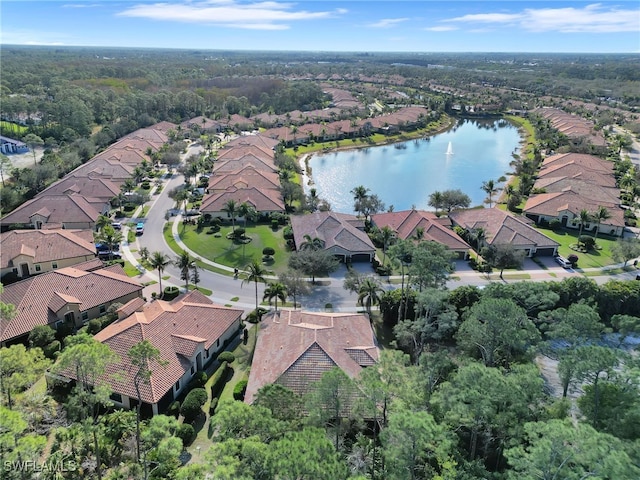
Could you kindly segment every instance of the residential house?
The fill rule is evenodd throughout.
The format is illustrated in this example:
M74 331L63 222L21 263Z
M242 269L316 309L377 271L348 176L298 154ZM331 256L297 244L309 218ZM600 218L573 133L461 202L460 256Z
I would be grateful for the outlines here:
M256 394L263 386L276 383L288 388L298 395L302 395L309 391L309 387L320 379L322 375L333 368L338 367L352 378L356 378L363 368L375 365L379 358L379 348L371 323L365 315L348 313L322 313L284 310L268 314L257 326L259 331L244 401L250 404L254 402Z
M92 204L94 198L98 203L98 208L101 212L104 206L109 207L111 200L119 194L121 190L119 184L115 183L107 178L103 178L92 175L90 176L79 175L76 173L70 173L38 194L41 195L70 195L75 194L83 196Z
M29 151L28 146L24 142L6 137L0 135L0 153L8 155L13 154L25 153Z
M255 187L239 188L231 186L226 190L216 193L205 195L199 210L204 214L208 214L215 217L227 218L227 213L223 210L225 206L230 200L234 200L238 205L246 202L254 208L259 215L267 215L271 213L285 213L285 206L279 191L274 189L260 189Z
M45 273L55 269L68 267L94 259L96 255L95 246L93 242L93 234L91 230L65 230L61 229L45 230L31 230L13 230L0 234L0 276L4 277L8 273L15 273L18 278L26 278L32 275Z
M459 236L449 228L450 224L450 220L446 217L438 217L433 213L421 210L403 210L405 211L390 212L375 214L371 216L372 224L381 229L385 226L389 227L395 232L397 237L404 240L419 238L430 241L434 241L443 245L456 254L462 259L466 258L471 247Z
M118 319L94 336L96 340L108 346L119 356L120 360L107 368L108 382L113 392L111 398L118 407L133 408L138 402L134 379L138 369L129 360L128 353L131 348L144 340L148 340L159 352L159 361L153 360L148 365L152 373L149 382L140 385L140 394L144 412L157 414L165 409L186 390L196 372L204 370L240 331L242 310L215 305L210 299L196 290L168 302L159 299L147 304L140 298L133 299L118 310Z
M307 237L312 239L317 238L322 241L324 248L346 262L355 261L372 261L375 255L375 248L370 238L364 231L364 221L353 215L338 213L330 212L316 212L309 214L291 217L291 223L296 247L298 251L306 241Z
M234 172L247 168L253 168L261 171L272 172L277 172L278 170L272 158L271 159L257 156L252 154L247 154L237 158L219 158L215 163L213 173L216 175L228 174Z
M259 170L252 166L248 166L239 170L221 175L212 175L209 179L207 193L218 193L226 190L232 187L237 189L253 187L263 190L266 189L279 190L280 186L280 182L278 174L274 172Z
M509 244L516 250L523 250L528 257L539 256L556 256L559 243L543 234L527 223L525 219L519 218L512 214L495 208L460 210L451 212L449 216L453 224L459 226L468 232L470 236L479 236L479 247Z
M32 228L39 229L48 224L54 224L66 229L95 229L96 222L100 214L106 214L109 206L98 207L103 204L97 200L74 194L64 194L60 195L39 195L23 204L1 219L3 229L7 229L11 224L25 228Z
M16 315L10 319L3 318L0 340L0 344L23 342L31 330L38 325L48 325L57 329L65 323L77 328L94 318L104 315L112 304L125 304L134 298L141 297L143 286L135 279L128 277L120 265L114 265L104 268L100 260L97 259L70 267L61 268L5 286L2 301L15 306Z

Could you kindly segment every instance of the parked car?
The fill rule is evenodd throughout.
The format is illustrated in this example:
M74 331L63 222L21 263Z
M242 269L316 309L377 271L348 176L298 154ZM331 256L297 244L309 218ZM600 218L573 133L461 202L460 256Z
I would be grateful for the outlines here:
M122 257L120 253L118 252L104 251L102 251L98 253L98 258L101 260L110 260L121 259Z
M121 230L122 226L121 222L112 222L112 227L116 230Z
M96 250L98 253L103 252L107 252L111 250L111 246L107 244L103 243L96 243L95 246ZM114 251L120 250L119 249L119 244L115 244L112 246Z
M563 257L559 255L555 257L556 262L564 268L572 268L572 264L570 261Z
M142 222L138 222L140 223L137 223L135 231L136 233L136 235L142 235L144 232L144 223Z

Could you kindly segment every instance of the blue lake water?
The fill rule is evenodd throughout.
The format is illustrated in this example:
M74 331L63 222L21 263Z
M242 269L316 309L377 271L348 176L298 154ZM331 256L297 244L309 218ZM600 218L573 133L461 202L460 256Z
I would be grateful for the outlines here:
M414 206L419 209L433 210L428 205L428 199L431 192L459 188L472 199L472 205L481 205L487 195L481 190L482 182L491 179L496 180L510 170L509 164L513 159L512 154L518 152L521 139L517 128L504 120L491 121L461 120L456 127L444 133L425 139L413 140L393 145L378 146L362 149L315 155L308 161L312 171L313 186L305 185L307 193L311 187L316 188L318 195L330 203L333 211L353 214L353 197L350 191L361 184L380 197L387 207L393 205L396 211L408 209ZM453 153L446 155L450 141Z

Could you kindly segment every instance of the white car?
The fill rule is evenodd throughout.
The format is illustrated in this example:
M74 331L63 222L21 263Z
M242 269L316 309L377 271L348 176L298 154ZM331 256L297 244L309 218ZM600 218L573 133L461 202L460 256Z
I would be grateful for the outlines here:
M559 255L555 257L556 262L564 268L570 268L572 267L572 263L565 258Z

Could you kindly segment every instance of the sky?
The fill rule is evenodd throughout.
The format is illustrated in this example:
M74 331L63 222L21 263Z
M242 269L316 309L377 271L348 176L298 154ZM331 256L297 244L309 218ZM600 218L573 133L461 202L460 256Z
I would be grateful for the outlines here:
M269 0L175 0L166 1L132 0L0 0L0 44L166 48L242 50L412 52L503 52L640 53L640 0L564 1L511 1L361 0L291 1Z

